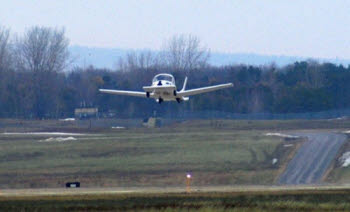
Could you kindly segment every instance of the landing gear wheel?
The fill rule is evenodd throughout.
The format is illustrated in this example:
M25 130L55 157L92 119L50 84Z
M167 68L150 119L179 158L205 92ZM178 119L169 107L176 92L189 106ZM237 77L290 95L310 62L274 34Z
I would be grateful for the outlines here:
M177 96L177 91L175 89L173 92L174 96Z
M150 97L150 93L148 92L146 92L146 97L149 98Z
M159 97L158 102L160 105L163 101L163 99L161 98L160 99Z
M176 98L176 101L179 103L181 103L181 99L180 98Z

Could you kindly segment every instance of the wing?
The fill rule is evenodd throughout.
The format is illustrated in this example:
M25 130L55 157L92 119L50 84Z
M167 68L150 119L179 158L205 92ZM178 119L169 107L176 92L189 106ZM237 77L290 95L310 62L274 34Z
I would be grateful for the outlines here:
M178 96L183 97L194 95L195 95L203 93L210 92L221 89L231 87L233 87L233 84L231 83L226 83L228 84L223 84L212 86L205 87L194 89L187 90L183 91L179 91L177 94Z
M105 93L119 95L135 96L138 97L147 97L146 94L146 92L129 91L119 90L102 89L99 89L100 92Z

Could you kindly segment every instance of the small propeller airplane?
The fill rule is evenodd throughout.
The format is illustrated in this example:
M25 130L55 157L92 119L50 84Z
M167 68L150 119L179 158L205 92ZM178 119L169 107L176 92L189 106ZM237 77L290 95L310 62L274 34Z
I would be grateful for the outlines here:
M183 87L179 92L177 90L174 77L170 74L161 73L157 75L153 78L151 86L143 86L144 92L134 91L117 90L103 89L99 89L100 92L105 93L119 95L124 95L140 97L152 98L156 100L160 105L164 101L176 101L179 103L182 101L188 101L190 96L213 91L234 86L232 83L223 84L187 90L186 91L187 77L185 78Z

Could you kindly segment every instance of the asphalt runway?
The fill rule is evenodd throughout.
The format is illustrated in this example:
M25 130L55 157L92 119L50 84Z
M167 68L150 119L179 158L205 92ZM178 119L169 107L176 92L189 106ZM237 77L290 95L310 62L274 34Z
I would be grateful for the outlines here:
M346 141L346 136L343 134L327 132L317 132L313 133L297 133L296 135L307 137L308 139L299 149L293 158L289 163L285 171L281 175L279 179L279 184L286 185L318 184L320 184L323 176L326 172L329 167L336 156L339 150Z

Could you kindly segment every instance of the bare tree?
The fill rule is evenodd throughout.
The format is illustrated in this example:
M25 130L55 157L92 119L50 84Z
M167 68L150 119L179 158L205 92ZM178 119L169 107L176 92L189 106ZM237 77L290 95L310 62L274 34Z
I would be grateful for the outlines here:
M10 33L9 29L8 29L1 27L0 28L0 72L6 69L9 69L11 64L11 52L9 44L9 39Z
M41 71L45 72L57 72L61 71L65 68L68 63L69 54L68 50L68 46L69 42L65 35L64 29L59 30L46 27L39 27L37 26L30 29L26 32L22 38L17 41L17 54L19 63L23 69L32 71L37 72Z
M208 65L208 60L210 56L210 51L205 47L201 46L200 40L198 37L190 35L175 35L164 45L163 50L163 57L165 65L175 70L192 70L197 68L201 68Z
M18 62L18 70L30 72L31 80L27 82L29 88L28 92L33 98L31 99L32 111L36 117L42 118L45 117L52 117L56 110L58 99L59 88L58 73L64 70L68 63L69 56L68 47L69 42L68 41L64 34L65 33L64 29L59 30L46 27L36 27L31 28L25 32L25 34L16 41L16 58Z
M10 108L8 103L9 95L10 97L10 92L8 92L7 88L11 80L10 81L11 76L10 78L11 73L9 72L11 63L11 54L9 48L9 30L5 28L1 27L0 28L0 114L7 110L6 109L6 108Z
M159 54L156 54L150 51L138 52L140 53L132 52L128 53L125 57L120 57L118 61L118 69L122 71L129 71L141 69L156 68L169 68L173 70L189 71L195 69L202 68L208 65L208 60L210 56L210 52L207 48L202 46L199 38L191 35L174 35L170 40L166 42L163 48Z
M138 53L134 52L130 52L124 57L126 58L121 57L119 58L118 65L119 70L124 71L131 71L139 69L147 69L158 66L158 56L150 51L144 51Z

